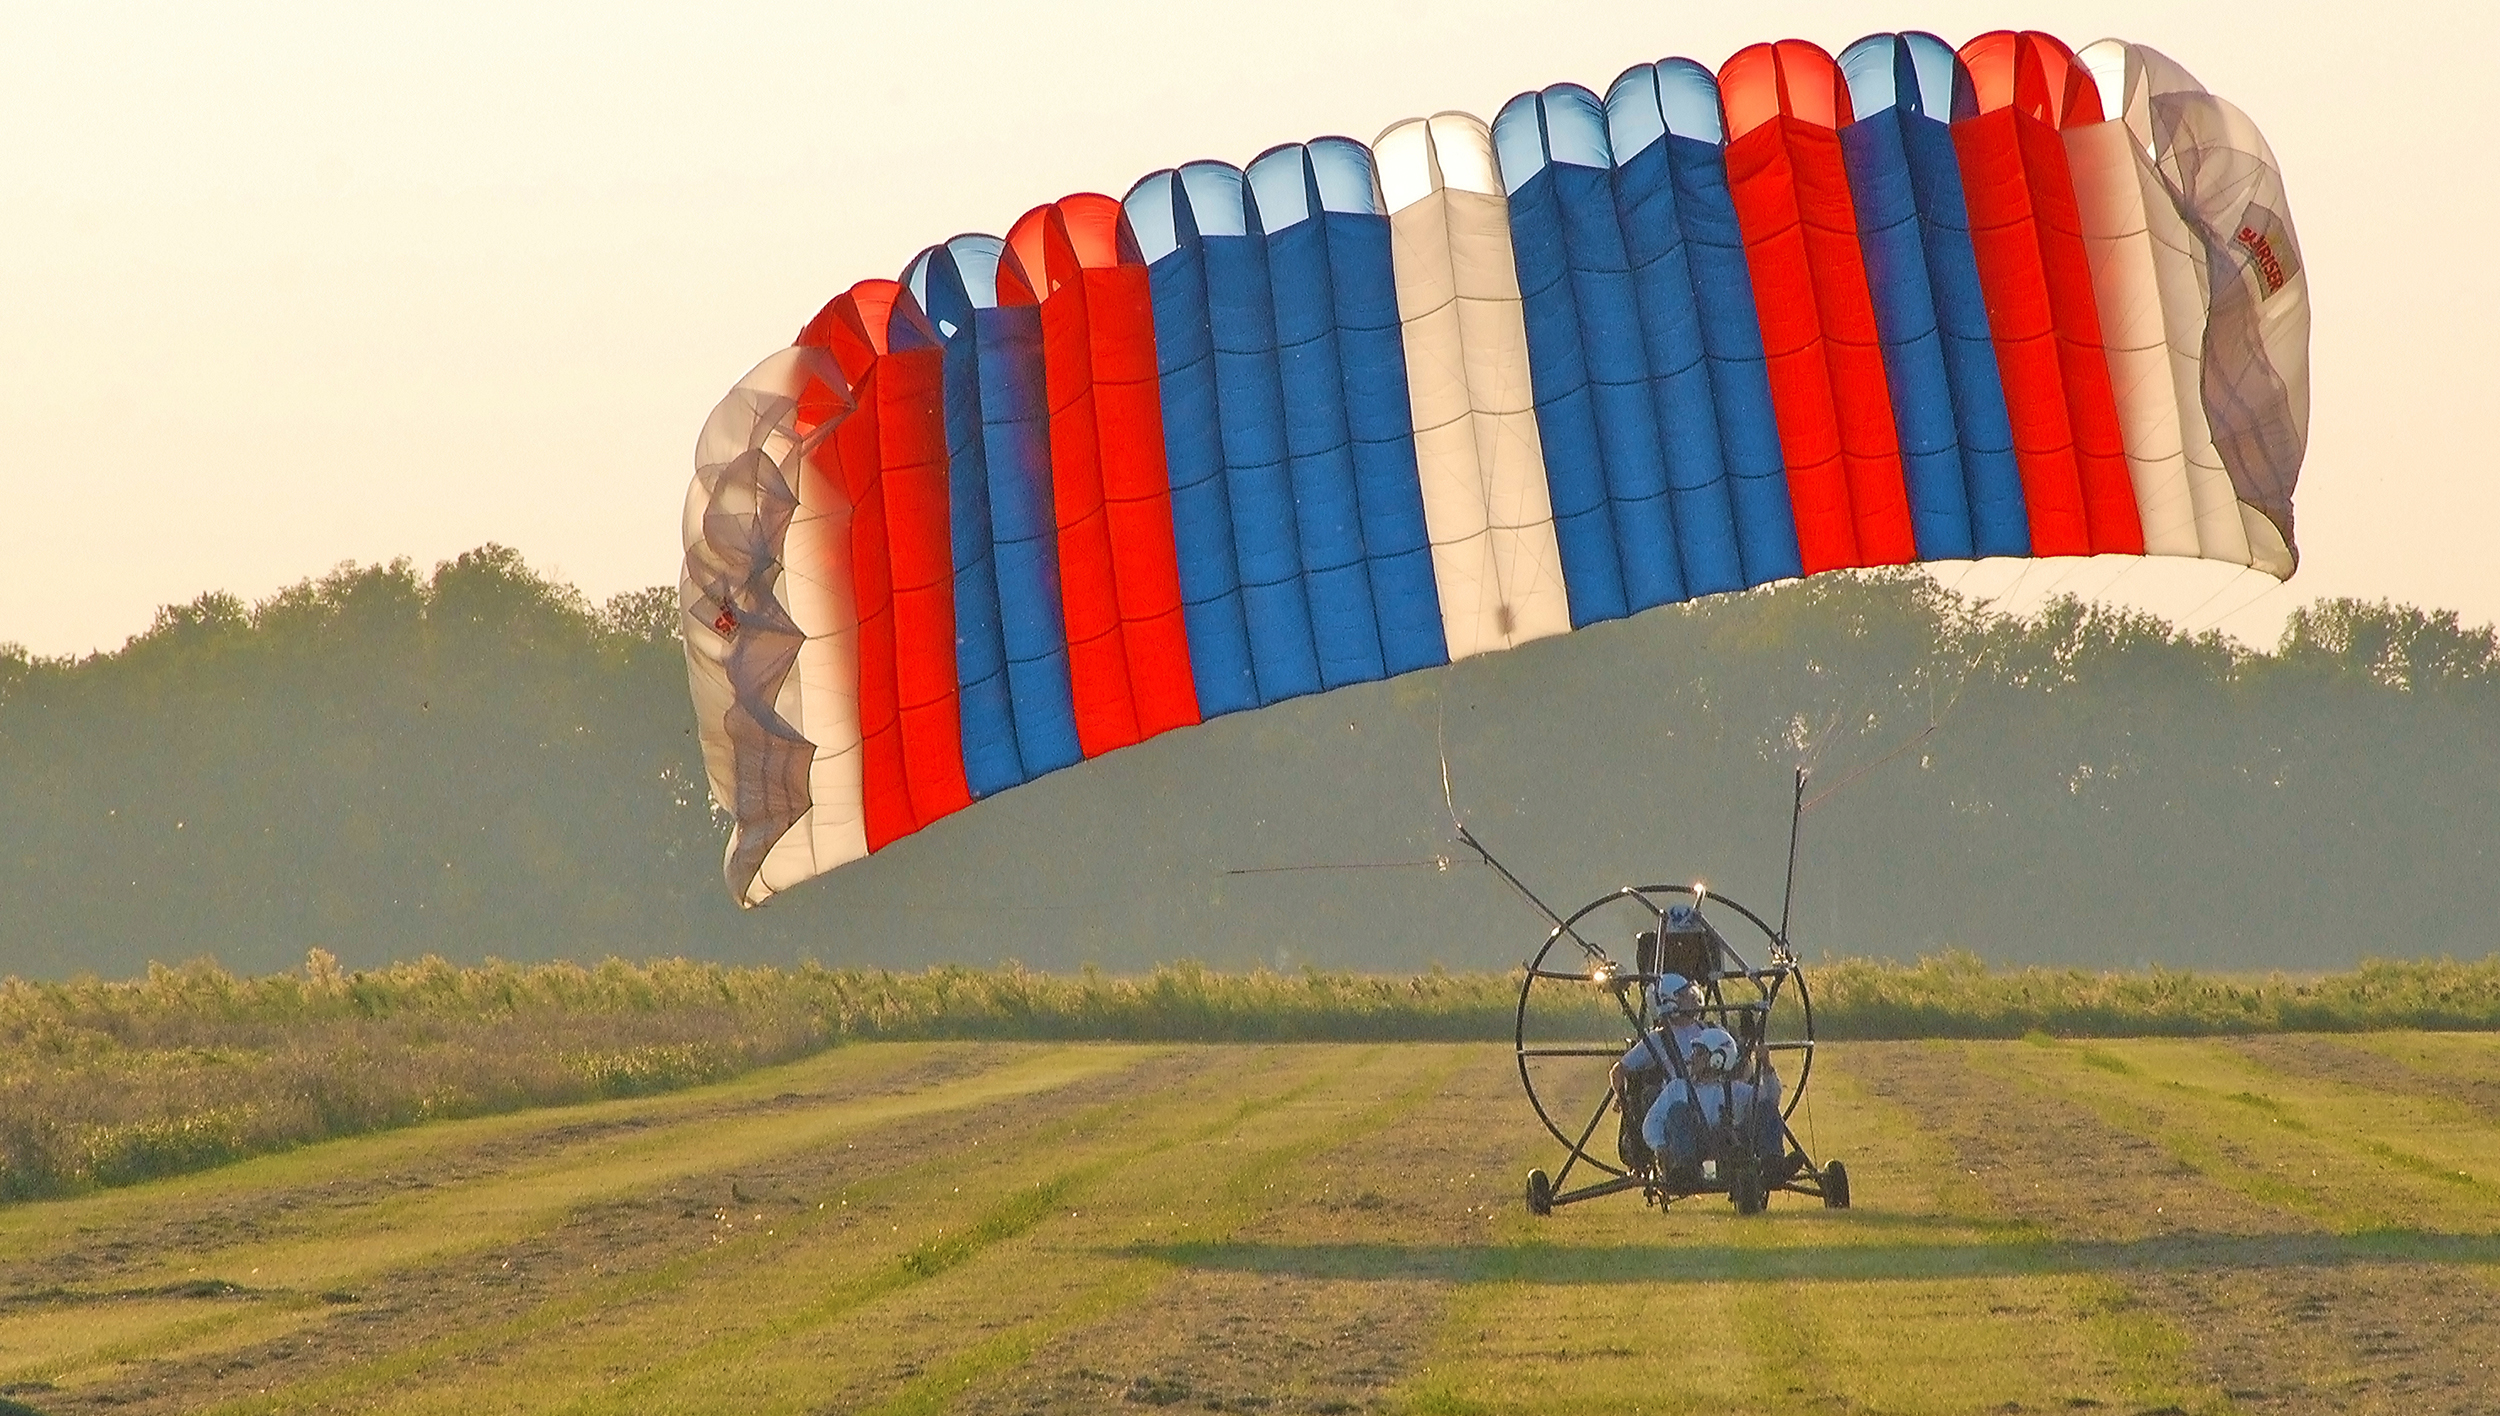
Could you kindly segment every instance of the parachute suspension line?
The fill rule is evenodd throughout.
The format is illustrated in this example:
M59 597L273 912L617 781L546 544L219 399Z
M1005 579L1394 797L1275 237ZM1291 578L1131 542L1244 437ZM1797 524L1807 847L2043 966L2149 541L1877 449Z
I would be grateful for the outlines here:
M2067 563L2060 573L2040 592L2037 598L2038 607L2046 607L2058 589L2081 567L2089 563L2089 557L2064 557Z
M1962 568L1949 585L1940 584L1939 588L1949 595L1959 598L1960 586L1977 571L1979 564L1977 559L1964 562ZM1931 571L1931 580L1935 579Z
M2145 557L2124 557L2119 572L2103 585L2096 595L2107 596L2128 579L2147 562Z
M1805 766L1795 768L1793 782L1792 815L1780 926L1777 943L1778 954L1792 957L1788 940L1793 902L1802 818L1805 810L1805 790L1810 774ZM1773 962L1786 962L1784 958Z
M2232 575L2221 583L2213 592L2176 622L2181 633L2192 637L2194 632L2188 628L2196 617L2225 593L2242 582L2248 571L2247 567L2235 566Z
M1462 824L1457 829L1457 840L1469 848L1525 901L1541 914L1557 929L1569 937L1592 960L1602 964L1611 964L1612 960L1602 949L1591 943L1568 926L1565 920L1512 873Z
M1444 697L1436 693L1436 743L1443 800L1454 832L1463 836L1464 828L1454 804L1454 795L1446 743L1446 702Z
M1877 768L1922 745L1946 724L1964 692L1986 658L1985 648L1967 662L1961 679L1940 710L1933 710L1925 727L1886 753L1851 770L1837 782L1802 802L1798 809L1799 814L1812 811ZM1798 791L1802 796L1804 768L1800 768ZM1794 851L1792 826L1792 858Z
M1440 769L1445 806L1448 810L1456 840L1467 847L1523 900L1573 941L1589 958L1601 964L1611 964L1611 959L1602 950L1584 938L1505 866L1469 831L1456 811L1445 734L1445 716L1437 721L1436 729L1440 750Z
M2260 583L2257 592L2213 618L2200 629L2190 633L2199 633L2216 629L2224 621L2252 607L2267 595L2283 588L2283 583L2268 575L2243 569L2242 574L2226 584L2222 590L2227 590L2252 574ZM2205 603L2210 604L2213 598L2217 598L2224 592L2219 590ZM2183 632L2190 632L2182 625Z
M1374 862L1292 864L1271 866L1226 868L1219 873L1225 876L1247 876L1285 873L1430 868L1446 872L1452 863L1450 856L1442 855L1422 859Z

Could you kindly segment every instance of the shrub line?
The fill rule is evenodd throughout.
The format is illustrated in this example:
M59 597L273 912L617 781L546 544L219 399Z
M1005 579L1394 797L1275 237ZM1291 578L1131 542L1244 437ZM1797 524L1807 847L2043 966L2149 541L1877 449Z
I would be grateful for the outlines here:
M55 1195L193 1171L311 1142L449 1118L677 1090L862 1041L1396 1042L1506 1041L1513 1034L1516 971L1384 975L1325 970L1222 972L1184 961L1138 976L943 966L921 971L737 966L695 961L456 965L437 957L354 973L317 948L300 971L244 978L203 959L129 980L0 981L0 1200ZM2500 960L2371 961L2348 973L2304 977L1992 967L1959 951L1915 963L1839 959L1810 967L1822 1040L2230 1035L2269 1031L2500 1030Z

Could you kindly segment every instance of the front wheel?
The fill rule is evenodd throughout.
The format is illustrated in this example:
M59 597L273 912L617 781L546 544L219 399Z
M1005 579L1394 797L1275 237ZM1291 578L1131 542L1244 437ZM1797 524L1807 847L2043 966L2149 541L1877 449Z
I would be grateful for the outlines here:
M1844 1164L1836 1160L1828 1163L1821 1170L1821 1185L1824 1203L1828 1209L1847 1210L1851 1204L1849 1176Z
M1729 1193L1736 1212L1741 1215L1759 1214L1767 1208L1768 1195L1765 1182L1759 1172L1748 1166L1730 1178Z
M1539 1216L1549 1216L1552 1211L1553 1189L1550 1177L1541 1169L1532 1169L1527 1176L1525 1196L1527 1207L1532 1214Z

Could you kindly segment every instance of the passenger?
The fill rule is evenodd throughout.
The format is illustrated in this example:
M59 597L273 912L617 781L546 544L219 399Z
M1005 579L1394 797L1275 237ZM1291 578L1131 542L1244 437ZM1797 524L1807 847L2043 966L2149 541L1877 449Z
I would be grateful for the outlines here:
M1736 1074L1739 1049L1734 1037L1721 1027L1703 1027L1689 1050L1685 1074L1667 1082L1644 1122L1643 1138L1671 1173L1689 1181L1697 1176L1698 1168L1708 1149L1707 1138L1724 1116L1759 1117L1754 1086Z

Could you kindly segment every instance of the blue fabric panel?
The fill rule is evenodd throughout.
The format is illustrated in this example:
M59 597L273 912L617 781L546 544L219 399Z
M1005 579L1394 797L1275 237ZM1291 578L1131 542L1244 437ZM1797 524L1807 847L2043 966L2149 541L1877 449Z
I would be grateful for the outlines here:
M1662 136L1621 162L1612 172L1613 200L1625 247L1650 375L1649 394L1660 436L1685 589L1694 595L1732 591L1746 586L1722 448L1717 407L1704 348L1700 311L1676 208L1674 178Z
M1593 411L1600 444L1627 609L1632 612L1688 598L1642 328L1638 298L1606 168L1559 162L1549 168L1563 225Z
M2031 548L2027 510L1983 293L1978 275L1957 156L1947 122L1942 116L1903 114L1902 139L1923 231L1930 283L1955 410L1975 554L1982 556L2028 556Z
M1972 555L1972 540L1955 411L1929 277L1925 244L1903 137L1903 113L1893 106L1858 118L1840 133L1902 456L1914 541L1920 559L1964 559Z
M1628 614L1582 338L1552 164L1547 164L1513 192L1509 200L1512 242L1522 296L1535 412L1573 627Z
M1073 708L1056 554L1056 523L1052 497L1044 356L1039 309L1027 306L976 309L972 323L978 355L982 440L1008 680L1022 765L1030 777L1082 761Z
M1316 218L1327 237L1340 362L1366 550L1385 666L1390 675L1449 662L1422 502L1387 217L1373 212L1326 210Z
M1278 369L1313 641L1323 686L1330 688L1382 678L1386 671L1374 601L1339 352L1327 236L1323 224L1306 216L1315 204L1306 200L1297 219L1288 210L1284 224L1264 235L1272 292Z
M1202 236L1227 487L1230 495L1243 607L1260 701L1267 704L1320 690L1321 684L1303 571L1293 484L1287 457L1282 392L1276 365L1276 337L1263 239L1251 235Z
M1192 234L1149 268L1175 547L1194 682L1202 719L1255 707L1259 702L1241 601L1229 493L1225 477L1211 328L1206 313L1206 275L1202 250Z
M939 333L942 353L954 612L958 667L960 729L967 784L977 799L1028 780L1017 741L998 588L980 393L980 366L975 313L953 258L941 248L929 254L925 282L916 282L925 313Z
M1715 143L1671 134L1664 140L1676 187L1676 207L1695 287L1737 529L1741 568L1749 586L1801 575L1802 568L1749 271L1727 176L1724 149Z

